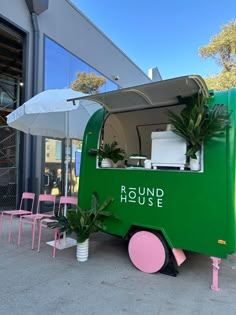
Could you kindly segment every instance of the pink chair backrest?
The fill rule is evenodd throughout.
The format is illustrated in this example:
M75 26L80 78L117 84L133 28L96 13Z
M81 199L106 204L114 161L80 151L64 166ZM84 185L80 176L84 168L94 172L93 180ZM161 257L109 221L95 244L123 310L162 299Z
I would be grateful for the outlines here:
M36 213L40 213L40 206L41 202L51 202L52 204L52 209L51 213L54 214L55 210L56 196L54 195L44 194L40 194L38 198L38 203Z
M60 199L60 204L70 204L77 205L78 201L78 198L77 197L67 196L61 196Z
M23 210L27 210L22 206L24 206L24 202L29 200L33 201L31 203L31 208L28 210L31 211L32 214L33 210L35 197L35 193L25 192L24 193L23 191L21 200L20 204L20 208L18 209Z
M59 211L63 206L68 205L73 205L77 206L78 202L78 198L77 197L67 196L62 196L60 197L59 206Z

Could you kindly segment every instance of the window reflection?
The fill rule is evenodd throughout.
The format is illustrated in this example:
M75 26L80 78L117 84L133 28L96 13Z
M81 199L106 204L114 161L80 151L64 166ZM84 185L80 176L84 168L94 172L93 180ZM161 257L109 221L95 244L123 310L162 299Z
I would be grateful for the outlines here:
M45 140L45 165L43 179L43 189L44 193L56 195L61 195L65 193L65 183L63 175L65 172L65 166L64 159L62 159L62 156L67 157L69 166L68 173L68 182L67 193L73 195L77 195L79 183L80 163L82 144L82 140L71 140L67 152L63 152L64 148L65 149L63 141L47 138Z
M44 90L50 89L65 88L69 88L72 81L76 80L76 73L85 71L86 73L93 72L100 76L104 75L77 57L70 53L62 47L47 37L45 35L45 79ZM101 92L109 91L118 89L118 85L106 78L108 82L102 87Z
M67 191L68 195L77 195L79 185L80 163L82 144L82 140L70 139L68 152L65 152L65 140L45 138L44 172L43 177L42 190L46 193L57 195L59 196L65 194L65 188ZM76 78L77 72L93 72L99 76L103 75L77 57L70 53L62 47L47 37L45 35L45 60L44 71L45 75L44 82L44 90L51 89L69 88L71 84ZM104 92L118 89L118 86L110 80L106 78L106 84L100 88L100 92ZM69 160L68 181L68 187L65 187L65 160L67 156Z

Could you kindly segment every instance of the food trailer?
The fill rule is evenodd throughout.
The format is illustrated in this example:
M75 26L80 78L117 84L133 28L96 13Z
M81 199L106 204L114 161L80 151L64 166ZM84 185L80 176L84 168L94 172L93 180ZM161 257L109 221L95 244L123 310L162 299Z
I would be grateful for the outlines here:
M209 92L203 79L197 75L181 77L84 97L80 99L99 103L104 107L93 114L87 125L83 141L79 190L79 205L84 208L89 207L92 193L96 191L102 201L111 195L114 199L109 209L121 220L114 221L109 219L106 223L108 233L128 240L128 253L133 264L140 270L148 273L161 272L177 276L179 266L186 260L184 250L209 255L213 261L213 280L212 289L218 290L218 272L220 260L235 252L236 231L235 188L235 155L236 151L235 124L236 89L217 92ZM233 111L231 117L231 127L218 137L213 137L204 143L201 149L198 169L191 169L186 159L186 142L172 131L167 114L168 109L179 113L186 105L183 100L199 93L207 97L209 105L223 104ZM125 159L113 167L102 167L96 150L103 145L115 141L125 152Z

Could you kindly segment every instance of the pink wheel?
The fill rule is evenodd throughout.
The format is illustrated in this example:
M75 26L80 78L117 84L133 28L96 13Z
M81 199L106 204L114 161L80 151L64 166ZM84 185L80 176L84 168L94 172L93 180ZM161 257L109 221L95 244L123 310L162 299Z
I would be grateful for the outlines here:
M140 270L147 273L154 273L160 270L164 265L166 261L166 252L163 243L158 236L150 232L146 231L139 231L134 234L131 238L129 242L128 250L130 258L133 264Z

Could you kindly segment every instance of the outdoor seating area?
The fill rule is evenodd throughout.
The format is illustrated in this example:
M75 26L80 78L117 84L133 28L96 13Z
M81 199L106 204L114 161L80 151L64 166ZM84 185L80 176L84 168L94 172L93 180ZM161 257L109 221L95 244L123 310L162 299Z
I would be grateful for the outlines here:
M19 209L10 210L2 211L0 221L0 237L2 236L3 224L7 218L10 222L9 223L8 241L10 244L12 237L12 230L17 231L18 238L17 243L19 247L21 245L22 233L22 227L26 225L31 226L31 249L34 250L35 239L37 236L38 252L40 251L41 241L42 228L47 228L47 223L53 221L49 218L57 213L62 212L64 215L67 207L71 206L76 207L78 202L77 197L65 196L61 196L59 200L59 204L56 208L56 196L47 194L40 194L38 197L36 210L34 213L35 197L35 193L23 192L21 199ZM54 230L54 236L53 257L55 257L56 253L57 242L60 243L61 232L56 228ZM15 224L13 229L13 219Z

